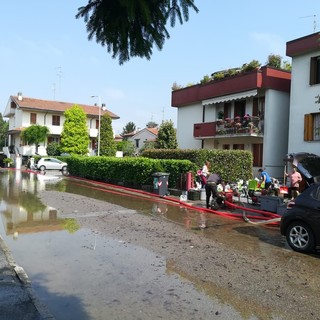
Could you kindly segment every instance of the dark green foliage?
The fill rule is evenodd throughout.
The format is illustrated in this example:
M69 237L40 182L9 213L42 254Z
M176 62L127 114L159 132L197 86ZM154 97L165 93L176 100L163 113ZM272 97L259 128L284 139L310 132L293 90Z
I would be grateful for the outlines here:
M132 122L128 122L123 129L122 134L122 135L134 132L136 129L136 125Z
M114 136L112 126L112 120L110 116L106 113L101 117L100 136L100 155L109 156L115 156L116 152L116 144L114 140Z
M184 20L188 22L189 16L189 7L198 13L198 9L194 4L194 0L136 0L132 1L114 0L90 0L86 6L78 8L78 12L75 18L83 18L86 24L89 40L95 38L97 43L107 47L107 51L112 54L112 58L119 58L119 64L129 61L133 57L141 57L150 60L154 44L160 51L163 47L165 40L170 37L166 27L169 19L172 28L175 24L177 18L182 25Z
M176 188L181 173L192 172L196 172L196 166L191 162L187 160L180 161L178 160L164 160L150 159L139 157L132 158L98 157L84 157L74 156L67 159L69 171L71 175L93 180L107 182L117 184L118 182L122 182L127 186L139 187L145 184L152 184L152 174L159 172L165 172L169 173L169 186L172 188Z
M9 124L7 120L6 122L3 118L2 114L0 112L0 148L1 148L7 145L7 135Z
M158 126L158 124L153 121L149 121L146 125L147 128L157 128Z
M78 105L74 105L74 106L64 112L65 117L65 121L63 125L63 130L61 136L60 151L63 153L75 154L80 155L84 155L88 153L89 137L88 130L86 122L86 115L82 109Z
M175 149L179 146L178 145L176 137L176 131L173 124L172 120L167 120L169 121L164 121L160 126L158 133L157 142L156 147L159 149Z
M252 61L243 65L241 69L242 72L248 72L253 70L258 69L260 68L261 64L258 60L252 60Z
M219 172L224 180L231 181L236 181L239 179L247 180L252 178L252 169L253 157L251 152L240 150L219 150L197 149L183 150L179 149L171 150L165 150L149 149L142 152L141 156L149 158L160 159L187 159L195 164L200 169L206 160L209 160L212 166L211 171Z
M47 145L46 151L48 156L59 156L61 154L60 149L60 145L56 142L52 142Z
M35 124L37 125L32 125L22 131L21 136L22 139L26 142L30 144L35 144L36 148L36 154L37 152L39 143L45 141L49 132L49 131L48 127L39 125Z

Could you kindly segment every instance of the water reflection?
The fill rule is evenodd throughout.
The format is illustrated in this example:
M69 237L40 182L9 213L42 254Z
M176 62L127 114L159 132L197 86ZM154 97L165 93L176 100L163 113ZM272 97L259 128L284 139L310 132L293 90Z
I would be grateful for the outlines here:
M106 215L104 211L97 212L95 204L88 210L70 202L70 208L66 219L62 219L58 203L48 207L40 201L37 195L39 191L49 190L66 192L92 198L113 204L112 211L121 210L129 214L152 215L151 219L165 219L185 227L188 232L196 232L205 237L223 242L227 241L228 245L243 250L251 251L253 255L262 250L261 242L256 239L262 235L261 229L255 229L250 234L241 232L244 228L241 222L195 211L190 208L151 197L142 197L96 183L66 179L49 174L41 175L16 171L0 171L0 207L1 215L0 234L6 235L5 240L11 250L16 261L24 267L32 282L37 294L58 319L151 319L155 317L173 319L213 319L218 309L225 318L242 319L241 315L232 308L217 301L214 290L208 295L195 287L193 283L179 276L166 258L140 247L114 238L108 235L91 230L92 220L88 220L87 228L79 226L77 222L82 217L96 218L99 214ZM264 240L273 232L263 228Z
M113 203L122 204L124 208L136 209L145 214L151 214L160 219L171 219L178 212L181 217L177 222L190 227L198 223L193 211L146 198L134 200L133 196L105 190L99 187L76 183L68 180L28 173L8 171L0 173L1 185L0 189L1 203L0 208L3 225L0 226L0 234L5 234L5 240L11 250L16 261L23 266L32 281L32 285L38 297L46 304L57 319L124 319L151 319L155 317L173 319L210 319L218 309L234 319L241 319L240 315L228 306L220 305L218 301L195 288L193 284L175 273L169 272L165 258L141 247L100 234L89 229L79 227L75 219L70 218L62 219L57 208L45 206L36 195L39 190L61 190L92 197ZM76 217L84 212L73 212Z
M1 202L0 206L2 223L6 235L12 235L16 241L19 235L23 234L62 230L66 227L76 229L74 220L72 228L70 223L66 224L64 219L58 218L58 213L56 208L44 205L36 195L38 191L45 190L46 186L57 183L62 179L56 176L48 175L49 176L33 173L26 173L19 170L15 171L0 171L0 192Z

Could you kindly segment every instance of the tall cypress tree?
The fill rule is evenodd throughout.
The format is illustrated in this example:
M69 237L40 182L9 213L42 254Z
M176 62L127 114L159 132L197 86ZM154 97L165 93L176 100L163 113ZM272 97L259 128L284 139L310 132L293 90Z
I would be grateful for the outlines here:
M107 156L115 156L116 152L116 144L114 140L114 135L112 125L112 120L110 116L106 113L101 117L100 134L100 155Z
M67 153L79 155L86 155L88 152L89 139L89 135L87 126L86 121L86 115L82 109L78 105L74 105L69 109L64 112L65 120L63 126L63 130L61 134L61 139L60 144L62 153Z

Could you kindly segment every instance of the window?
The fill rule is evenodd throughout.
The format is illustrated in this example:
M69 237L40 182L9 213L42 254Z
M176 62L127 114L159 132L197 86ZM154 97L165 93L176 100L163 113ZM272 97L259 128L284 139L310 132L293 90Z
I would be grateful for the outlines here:
M233 144L233 150L244 150L244 144Z
M307 141L320 141L320 113L313 113L311 114L305 114L304 119L304 140Z
M99 129L99 120L96 120L96 129Z
M238 116L243 117L245 114L246 106L246 102L245 100L241 100L239 101L235 101L234 108L234 117Z
M320 82L320 56L316 56L318 57L312 57L310 63L310 85L319 84Z
M54 115L52 117L52 125L55 126L60 126L60 116Z
M37 114L35 113L30 113L30 124L36 124L37 120Z
M231 116L231 104L230 102L226 102L225 104L224 102L224 118L230 118Z
M135 139L135 144L136 148L139 148L139 143L140 139Z
M229 150L230 149L230 145L228 144L223 144L222 149L225 150Z
M58 136L49 136L48 139L48 144L51 143L55 142L59 144L60 142L60 137Z

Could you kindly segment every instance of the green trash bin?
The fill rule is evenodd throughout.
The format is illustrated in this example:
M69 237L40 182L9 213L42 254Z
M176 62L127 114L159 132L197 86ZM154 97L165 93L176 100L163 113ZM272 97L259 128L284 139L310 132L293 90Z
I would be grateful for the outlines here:
M168 183L169 173L158 172L153 174L152 173L153 181L153 193L157 194L161 196L169 195L168 188Z

